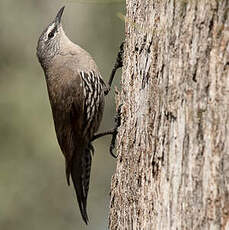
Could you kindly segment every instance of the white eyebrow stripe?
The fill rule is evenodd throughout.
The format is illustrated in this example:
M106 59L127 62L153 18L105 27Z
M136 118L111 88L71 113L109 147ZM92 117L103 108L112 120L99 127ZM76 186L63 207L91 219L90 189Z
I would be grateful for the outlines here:
M48 27L46 34L48 34L54 29L55 25L54 23Z

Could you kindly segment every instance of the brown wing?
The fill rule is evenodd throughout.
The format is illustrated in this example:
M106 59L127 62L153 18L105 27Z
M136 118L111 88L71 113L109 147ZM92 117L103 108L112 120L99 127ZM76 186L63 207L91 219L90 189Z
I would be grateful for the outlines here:
M94 150L92 145L90 142L92 137L99 127L103 112L104 98L103 85L101 84L102 79L94 72L85 72L81 71L80 73L83 85L84 103L84 111L82 127L83 132L81 134L83 141L81 150L79 150L80 154L75 153L73 157L71 171L71 175L77 196L77 198L82 216L86 224L88 222L88 218L86 209L87 205L87 198L89 187L90 176L91 166L91 156ZM73 129L76 130L77 126Z
M84 116L83 135L88 137L88 141L90 141L94 134L98 129L102 118L103 113L104 101L104 94L105 84L99 74L92 71L88 72L85 72L81 71L80 74L82 78L83 82L83 91L85 100L84 107Z
M71 173L72 179L76 193L78 202L83 219L87 223L88 219L86 210L90 176L91 164L91 152L93 151L93 147L90 142L90 141L100 124L102 118L104 102L104 84L101 78L93 72L85 73L84 71L77 74L70 70L66 70L66 66L63 70L59 68L57 77L49 80L48 87L57 137L60 146L66 160L66 175L68 184L70 184L69 178Z

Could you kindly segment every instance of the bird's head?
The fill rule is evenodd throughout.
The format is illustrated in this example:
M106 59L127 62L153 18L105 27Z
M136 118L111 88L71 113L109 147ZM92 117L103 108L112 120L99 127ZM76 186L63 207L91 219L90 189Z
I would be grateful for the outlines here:
M61 20L63 13L65 7L63 6L58 12L55 18L45 29L42 33L38 41L37 48L37 56L41 64L45 64L42 62L46 62L50 60L56 55L59 53L61 44L61 38L65 35L62 27Z

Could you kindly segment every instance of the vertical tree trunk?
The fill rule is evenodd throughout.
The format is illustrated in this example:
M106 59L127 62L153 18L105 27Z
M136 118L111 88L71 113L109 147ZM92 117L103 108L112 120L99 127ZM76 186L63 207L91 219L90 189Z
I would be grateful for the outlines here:
M229 229L229 0L127 0L125 56L122 79L122 90L117 101L122 104L121 124L117 141L118 156L116 172L112 179L109 229L161 229L165 230L172 229L184 230L197 229Z

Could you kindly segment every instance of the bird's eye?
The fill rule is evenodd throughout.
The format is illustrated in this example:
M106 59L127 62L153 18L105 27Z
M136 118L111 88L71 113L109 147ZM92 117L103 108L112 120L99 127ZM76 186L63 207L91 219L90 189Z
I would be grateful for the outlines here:
M54 37L55 33L55 31L51 31L48 35L49 40L50 39Z

